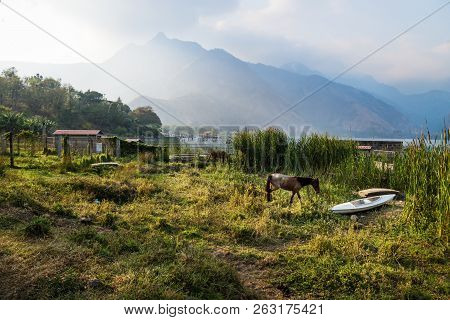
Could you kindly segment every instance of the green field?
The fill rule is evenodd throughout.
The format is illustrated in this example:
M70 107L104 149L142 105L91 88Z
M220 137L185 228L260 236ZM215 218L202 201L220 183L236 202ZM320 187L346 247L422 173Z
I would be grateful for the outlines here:
M125 162L123 167L113 171L93 172L88 169L66 172L56 156L21 157L16 158L17 169L0 168L0 298L9 299L248 299L256 298L284 299L450 299L448 240L412 229L403 209L404 203L400 200L378 211L368 213L357 222L328 211L332 205L355 198L351 184L339 182L338 177L321 173L321 194L316 195L312 189L302 189L302 204L297 201L289 208L289 192L275 191L273 203L266 203L264 190L266 174L247 173L232 166L208 166L201 169L185 164L138 165L135 161Z

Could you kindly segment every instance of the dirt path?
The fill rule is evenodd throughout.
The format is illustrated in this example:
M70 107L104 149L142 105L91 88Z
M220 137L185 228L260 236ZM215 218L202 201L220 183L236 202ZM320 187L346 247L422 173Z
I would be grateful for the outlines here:
M254 261L248 261L237 253L230 247L219 247L215 248L214 253L215 256L228 262L237 272L242 284L254 294L256 299L288 299L289 297L284 294L282 290L278 288L271 283L271 279L273 276L272 271L270 267L275 263L275 259L274 255L277 251L282 250L288 246L292 245L292 243L284 243L261 247L259 249L267 253L266 257L261 259L254 259Z

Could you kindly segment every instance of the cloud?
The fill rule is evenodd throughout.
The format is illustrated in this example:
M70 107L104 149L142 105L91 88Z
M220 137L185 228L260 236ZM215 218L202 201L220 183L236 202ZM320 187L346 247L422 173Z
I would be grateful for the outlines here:
M401 0L396 1L386 0L373 1L369 0L234 0L220 1L198 0L185 1L168 0L164 1L150 0L84 0L72 1L50 0L3 0L77 49L96 61L104 61L125 45L131 43L145 43L161 30L170 37L196 41L208 48L218 47L226 49L240 58L250 61L279 65L297 60L325 74L334 75L351 65L442 4L442 0L419 1ZM356 71L371 74L385 82L426 78L435 79L450 78L450 71L448 30L450 29L449 6L361 65ZM23 21L10 15L4 10L0 10L0 35L4 45L0 54L0 60L20 60L56 62L65 61L75 62L81 60Z
M271 63L288 60L299 61L326 74L335 75L352 65L420 19L427 13L442 5L442 1L431 0L427 2L401 0L394 3L386 0L376 1L329 0L317 1L293 0L271 0L252 6L242 6L220 19L213 17L206 17L200 22L215 34L216 42L220 41L236 52L254 61L256 57L265 62ZM420 79L435 80L450 78L450 61L448 35L444 30L450 29L450 21L447 14L450 8L446 8L441 12L362 63L354 72L372 74L382 81L399 83L403 80L409 82Z
M148 37L153 34L159 31L172 32L176 32L195 25L200 17L204 15L211 15L222 14L234 9L238 4L238 0L216 1L199 0L183 1L167 0L163 1L155 0L133 0L129 1L117 0L100 0L92 1L88 0L68 1L46 0L57 11L75 17L81 21L94 27L109 31L115 35L122 34L136 36L137 33Z
M443 43L442 43L432 48L432 51L435 53L443 55L447 55L450 54L450 41L447 42Z

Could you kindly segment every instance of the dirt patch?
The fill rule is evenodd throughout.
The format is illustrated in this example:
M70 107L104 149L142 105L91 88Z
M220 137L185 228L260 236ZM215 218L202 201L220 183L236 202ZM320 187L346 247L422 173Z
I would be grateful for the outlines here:
M269 299L273 300L288 299L289 297L284 294L282 290L281 290L271 283L270 279L273 279L269 266L273 264L275 261L270 254L282 248L279 246L271 246L267 251L269 254L264 258L246 259L241 256L227 247L220 247L215 249L213 254L217 257L226 261L237 271L238 276L244 287L254 294L256 299Z

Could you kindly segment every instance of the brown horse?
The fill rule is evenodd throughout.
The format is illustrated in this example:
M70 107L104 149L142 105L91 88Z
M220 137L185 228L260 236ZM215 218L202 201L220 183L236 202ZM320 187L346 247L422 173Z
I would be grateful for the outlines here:
M266 186L267 197L267 201L270 202L272 198L270 193L280 188L285 190L292 191L292 195L290 200L290 204L292 204L296 193L300 201L301 201L299 190L303 187L311 185L318 195L320 192L319 180L316 178L291 176L281 174L276 173L268 175ZM273 188L270 187L273 186Z

